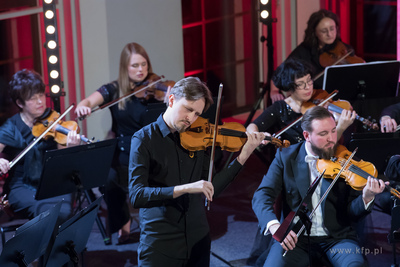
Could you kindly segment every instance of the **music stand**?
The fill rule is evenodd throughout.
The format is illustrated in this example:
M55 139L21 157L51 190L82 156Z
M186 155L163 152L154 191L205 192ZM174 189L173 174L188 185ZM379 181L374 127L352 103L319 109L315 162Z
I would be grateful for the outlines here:
M358 64L342 65L329 66L325 70L323 85L323 89L330 93L335 90L340 91L336 97L342 99L350 101L351 103L358 99L360 100L376 98L385 98L398 96L398 88L400 68L400 61L377 61L379 62L362 63Z
M35 198L39 200L70 193L82 190L86 190L104 185L107 179L116 145L116 138L104 141L57 150L46 151L44 157L44 165L41 177Z
M383 174L386 167L388 161L392 155L399 154L400 140L400 132L390 133L371 132L369 133L351 133L351 139L349 145L349 150L352 151L356 148L358 148L357 153L357 157L374 164L378 172L379 173Z
M78 254L82 252L85 248L92 228L97 215L101 200L102 200L102 196L101 196L90 204L90 205L79 212L67 221L61 225L55 238L51 245L51 249L49 255L46 255L45 266L62 266L69 261L74 262L74 266L78 266L79 259Z
M39 185L34 199L43 199L70 193L77 191L84 193L89 203L92 202L87 190L104 185L107 179L116 145L117 139L112 139L103 141L69 148L56 150L46 151L44 158L44 165ZM103 225L98 215L96 221L103 238L105 245L111 244L111 239L107 235Z
M47 247L57 222L58 217L61 205L61 201L52 208L40 214L17 229L13 238L10 239L6 242L4 247L0 256L0 266L26 266L45 253Z

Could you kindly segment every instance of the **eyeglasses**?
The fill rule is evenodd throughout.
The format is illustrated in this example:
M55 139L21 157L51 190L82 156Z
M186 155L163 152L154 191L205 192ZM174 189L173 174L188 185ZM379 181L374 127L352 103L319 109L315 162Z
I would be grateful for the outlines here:
M305 90L307 88L307 84L309 86L313 85L313 80L311 79L306 82L303 82L295 84L296 88L296 89Z

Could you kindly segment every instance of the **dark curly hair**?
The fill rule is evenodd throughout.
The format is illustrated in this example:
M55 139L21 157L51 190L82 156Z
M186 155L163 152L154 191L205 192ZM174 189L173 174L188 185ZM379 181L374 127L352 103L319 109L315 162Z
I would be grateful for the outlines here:
M23 69L17 72L13 75L12 79L9 83L9 92L10 96L16 105L18 99L22 105L25 105L25 101L29 99L34 95L40 93L45 93L45 85L40 74L32 70Z
M315 29L322 19L326 18L330 18L335 21L336 26L337 30L337 34L336 39L340 39L339 24L339 20L338 16L334 13L330 11L323 9L319 10L319 11L312 13L307 23L307 27L305 31L304 44L309 47L318 47L318 39L315 33Z
M289 58L282 63L276 70L273 75L272 80L276 87L283 91L288 92L288 91L293 92L296 87L295 80L303 77L309 74L312 75L312 68L308 63L304 61L299 59Z

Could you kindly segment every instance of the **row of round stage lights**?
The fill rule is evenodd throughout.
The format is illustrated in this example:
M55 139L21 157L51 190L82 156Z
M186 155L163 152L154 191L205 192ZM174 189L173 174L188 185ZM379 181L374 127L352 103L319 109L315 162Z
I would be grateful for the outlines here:
M56 11L54 0L44 0L43 6L44 10L45 24L46 44L46 48L48 60L50 94L50 96L54 97L58 97L62 94L60 85L61 85L60 73L59 60L59 51L57 42L56 25L55 9Z
M268 24L271 20L271 0L260 0L259 3L260 3L259 18L260 22L265 23L263 24Z

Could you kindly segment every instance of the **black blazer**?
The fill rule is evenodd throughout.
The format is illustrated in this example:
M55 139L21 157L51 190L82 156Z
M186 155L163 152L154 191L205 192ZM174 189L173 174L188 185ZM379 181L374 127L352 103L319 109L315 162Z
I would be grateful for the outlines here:
M274 159L268 171L254 195L252 203L253 209L258 219L261 231L264 232L269 221L277 218L273 209L274 202L278 195L282 193L282 211L281 222L288 215L290 211L296 211L301 201L305 196L310 183L308 164L305 161L306 152L305 149L305 142L293 145L286 149L278 150ZM356 191L346 184L345 180L340 178L333 187L327 198L322 204L322 208L324 223L331 237L338 238L348 238L356 240L357 236L352 224L364 216L371 212L372 204L366 211L362 198L361 191ZM329 186L332 180L322 179L321 192L323 193Z

